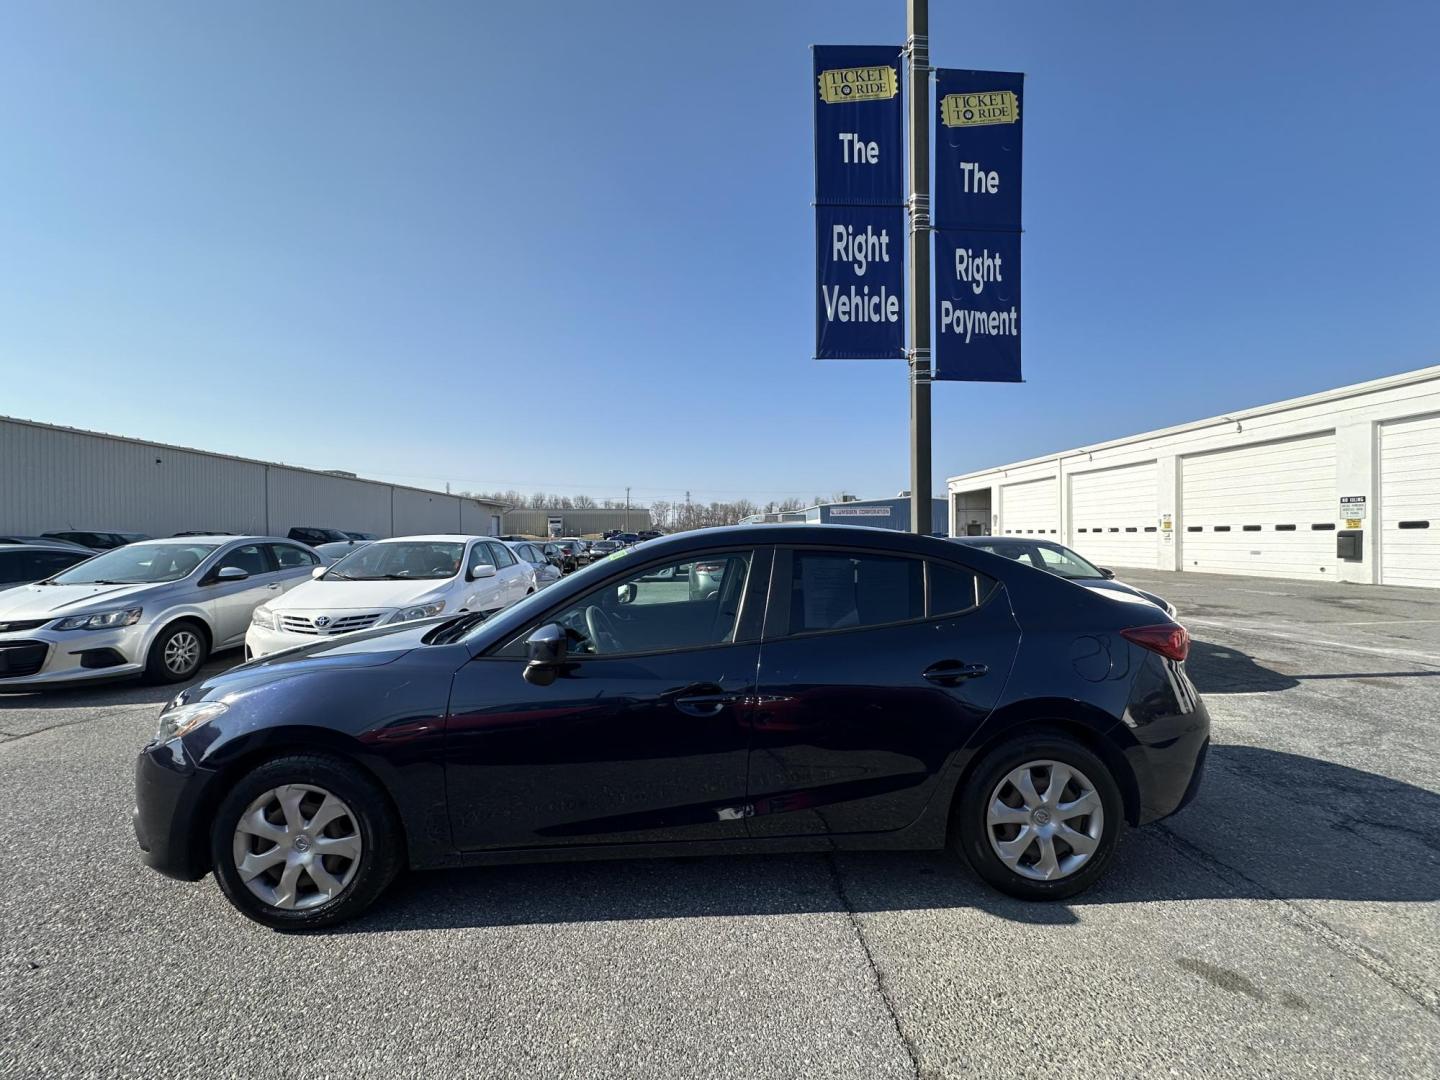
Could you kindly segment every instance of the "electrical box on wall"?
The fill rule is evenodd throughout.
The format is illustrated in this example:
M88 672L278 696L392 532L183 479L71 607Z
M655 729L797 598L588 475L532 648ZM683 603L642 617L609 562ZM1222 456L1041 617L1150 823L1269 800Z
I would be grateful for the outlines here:
M1342 530L1337 533L1337 556L1340 560L1349 561L1361 561L1363 557L1363 531L1358 529L1352 530Z

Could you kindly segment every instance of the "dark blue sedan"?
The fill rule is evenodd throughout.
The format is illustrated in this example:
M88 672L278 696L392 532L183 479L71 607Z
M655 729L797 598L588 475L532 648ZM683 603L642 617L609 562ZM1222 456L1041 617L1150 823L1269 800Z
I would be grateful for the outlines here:
M1104 873L1122 829L1173 814L1194 795L1208 743L1209 717L1184 669L1189 636L1160 609L1109 597L978 549L890 531L832 526L769 525L698 531L655 540L597 563L493 617L466 614L352 636L244 665L182 692L161 711L159 732L137 760L136 833L147 864L187 881L213 871L224 893L244 915L275 928L314 928L337 923L371 906L401 868L690 853L950 848L997 888L1030 900L1075 895ZM689 586L696 563L706 564L717 586L698 595Z

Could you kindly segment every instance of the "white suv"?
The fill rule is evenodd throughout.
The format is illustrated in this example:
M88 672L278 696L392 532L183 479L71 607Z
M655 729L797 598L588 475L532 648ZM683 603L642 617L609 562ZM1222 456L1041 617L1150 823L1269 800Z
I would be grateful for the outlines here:
M246 658L255 658L343 634L460 611L495 611L507 607L536 590L534 569L514 555L505 544L493 538L458 535L429 535L385 539L358 548L332 566L315 568L313 579L255 610L245 641Z

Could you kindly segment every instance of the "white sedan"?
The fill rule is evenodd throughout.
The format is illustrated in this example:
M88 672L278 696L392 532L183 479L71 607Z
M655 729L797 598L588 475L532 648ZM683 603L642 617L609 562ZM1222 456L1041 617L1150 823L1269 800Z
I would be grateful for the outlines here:
M382 539L359 548L329 567L316 567L313 579L255 610L245 641L246 659L260 657L334 636L453 612L501 610L537 590L534 568L517 558L505 543L485 536L433 535Z

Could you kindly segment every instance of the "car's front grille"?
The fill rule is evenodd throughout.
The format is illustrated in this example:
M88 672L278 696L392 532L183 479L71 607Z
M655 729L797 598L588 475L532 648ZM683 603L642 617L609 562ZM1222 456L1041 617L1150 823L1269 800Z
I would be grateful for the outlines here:
M49 619L40 619L36 620L12 621L0 621L0 633L18 632L35 629L44 625Z
M333 635L366 629L374 625L383 616L381 611L361 614L329 617L325 616L281 615L281 629L288 632L309 635ZM327 623L323 626L316 623L316 619L328 619Z
M44 665L49 649L49 642L22 640L19 641L0 642L0 679L24 677L38 673Z

